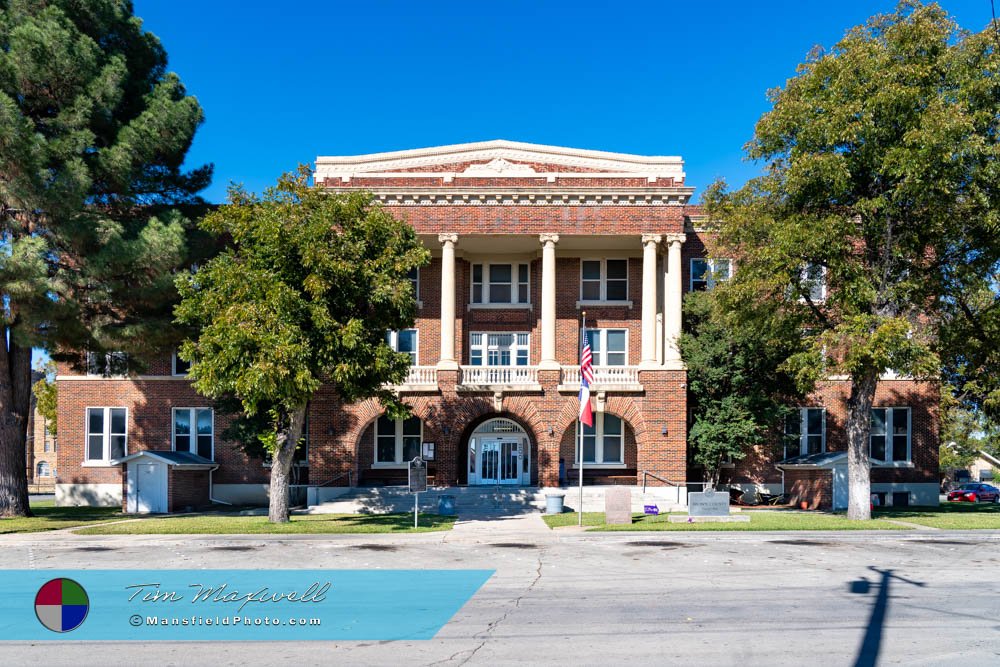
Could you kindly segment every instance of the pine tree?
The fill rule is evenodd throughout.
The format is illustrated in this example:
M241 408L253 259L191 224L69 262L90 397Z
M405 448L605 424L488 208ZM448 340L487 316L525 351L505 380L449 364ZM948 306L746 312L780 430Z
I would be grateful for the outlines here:
M123 351L134 364L166 340L175 292L171 273L185 262L189 226L184 209L202 204L196 194L210 182L211 165L187 171L181 167L203 113L197 101L187 94L176 74L166 72L167 56L156 36L143 30L130 2L119 0L0 0L0 314L4 335L0 345L0 517L29 515L25 470L25 440L31 388L31 348L45 348L57 359L81 361L79 352L88 350L101 360L108 351Z

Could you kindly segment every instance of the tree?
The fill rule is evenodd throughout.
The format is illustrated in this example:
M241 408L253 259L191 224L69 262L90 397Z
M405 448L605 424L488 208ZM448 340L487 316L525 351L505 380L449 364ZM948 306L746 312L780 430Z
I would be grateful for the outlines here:
M766 172L734 193L717 184L707 196L709 214L721 220L720 242L736 256L739 268L726 304L752 322L759 305L779 303L809 341L809 350L790 356L786 363L805 390L830 373L851 378L846 427L848 441L849 519L870 519L870 413L878 380L889 369L918 378L935 378L939 369L937 339L948 270L978 248L992 244L998 229L998 101L1000 97L1000 58L991 32L963 34L938 6L903 1L894 14L876 16L852 30L830 51L815 50L783 88L769 93L774 107L759 120L748 149L750 158L766 161Z
M196 193L210 182L210 166L184 171L181 165L203 114L196 100L187 95L177 76L166 72L166 54L157 37L143 30L130 2L122 0L0 0L0 327L0 516L29 516L25 466L25 440L30 399L32 346L47 349L54 359L83 363L82 350L103 362L111 351L125 352L134 365L171 336L172 271L184 263L188 221L177 207L200 205Z
M408 355L394 352L386 343L386 331L412 326L416 306L407 274L429 260L412 228L380 208L369 193L330 194L308 185L309 169L301 166L296 173L286 174L260 197L232 188L229 203L205 218L204 228L232 239L227 249L193 273L179 275L177 285L183 299L176 309L177 320L200 332L181 346L180 356L191 363L189 374L197 391L213 399L236 398L249 418L266 415L271 426L261 441L272 456L269 521L288 522L288 484L294 451L302 436L307 403L323 382L331 382L345 402L377 397L394 417L406 416L406 409L385 385L402 381L410 364Z
M772 327L766 335L733 321L720 306L719 295L727 288L722 283L711 291L689 293L684 300L684 331L680 339L681 353L688 370L688 398L693 420L688 435L689 452L693 463L704 467L706 480L715 489L723 462L742 460L752 448L775 443L786 408L800 398L793 378L779 368L785 359L796 351L791 347L799 342L791 336L774 336Z
M43 377L35 382L31 387L36 400L36 409L45 421L45 430L53 435L57 435L57 408L58 392L55 380L56 366L51 360L48 364L38 366L38 371L43 372Z

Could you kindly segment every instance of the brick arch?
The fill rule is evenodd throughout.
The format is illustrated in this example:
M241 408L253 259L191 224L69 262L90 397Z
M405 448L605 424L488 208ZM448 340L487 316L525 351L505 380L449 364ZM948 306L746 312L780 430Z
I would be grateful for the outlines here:
M348 442L353 442L355 447L363 434L374 421L384 413L385 407L376 399L369 399L357 404L355 411L355 419L347 436ZM422 397L410 398L403 401L410 407L413 415L418 417L425 423L434 413L433 407L436 397Z
M633 430L638 443L644 443L647 437L647 426L641 411L638 407L634 398L622 396L611 396L606 401L604 411L619 417L626 421ZM567 401L563 406L556 420L556 429L558 438L562 439L562 434L568 429L573 428L578 416L578 403L574 401Z

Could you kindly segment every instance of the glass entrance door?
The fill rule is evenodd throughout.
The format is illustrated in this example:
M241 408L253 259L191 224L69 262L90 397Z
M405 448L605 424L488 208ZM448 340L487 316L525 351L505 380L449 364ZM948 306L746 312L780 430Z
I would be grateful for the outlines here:
M496 484L517 485L520 479L521 461L522 454L520 442L516 440L484 439L481 444L481 450L478 457L479 465L479 480L481 484Z

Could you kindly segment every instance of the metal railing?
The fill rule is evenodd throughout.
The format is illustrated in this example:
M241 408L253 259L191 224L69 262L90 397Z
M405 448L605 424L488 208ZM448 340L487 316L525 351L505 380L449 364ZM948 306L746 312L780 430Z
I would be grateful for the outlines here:
M647 470L642 470L642 490L645 494L647 485L647 477L651 477L668 485L679 488L682 484L673 481L655 474Z
M594 366L594 385L611 387L615 386L638 385L639 381L638 366ZM561 384L575 386L580 384L580 366L562 366Z
M322 483L314 485L310 484L309 486L323 487L328 485L345 477L349 478L348 479L348 486L353 487L353 470L349 470L346 472L338 475Z
M482 386L495 385L538 385L538 369L534 366L461 366L461 384Z

